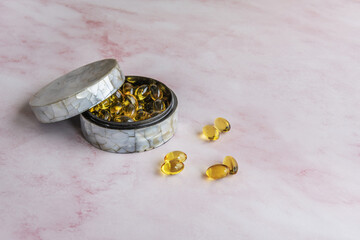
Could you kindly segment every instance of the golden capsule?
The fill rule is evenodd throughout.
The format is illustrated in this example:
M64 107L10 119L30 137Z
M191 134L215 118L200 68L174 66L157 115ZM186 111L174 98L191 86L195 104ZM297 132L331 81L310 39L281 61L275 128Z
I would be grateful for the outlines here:
M133 122L135 121L131 118L127 116L122 115L120 116L116 116L114 119L115 122Z
M151 111L150 118L151 118L156 116L160 114L162 112L158 111L153 111L152 113Z
M132 104L128 104L128 105L122 107L122 110L121 108L120 114L124 115L128 117L133 118L135 115L136 111L136 107Z
M154 101L153 106L153 111L161 112L165 110L166 108L165 102L160 99L158 99Z
M149 87L145 84L143 85L142 85L137 88L136 87L135 93L134 95L136 96L138 100L142 101L143 100L150 94Z
M126 77L126 82L128 82L134 84L136 83L136 77Z
M109 108L110 104L110 100L108 99L106 99L97 105L100 109L98 111L101 109L105 109Z
M120 89L118 90L117 90L113 96L115 95L115 96L119 101L123 101L125 95L124 95ZM115 98L114 100L116 100Z
M110 119L110 114L108 110L102 109L98 112L98 117L103 119L106 120L110 121L111 117Z
M180 151L171 151L173 152L169 152L164 158L164 161L176 160L180 160L178 161L182 162L186 161L187 157L187 156L184 152Z
M229 122L225 119L220 117L218 118L216 118L214 122L214 126L221 132L226 132L230 131L231 127Z
M138 102L135 96L130 94L127 95L125 95L123 100L122 103L125 106L131 104L135 106L136 109L138 105Z
M226 165L222 164L215 164L207 169L206 174L209 178L215 179L219 179L228 176L230 172L230 170Z
M165 161L161 166L161 170L164 174L169 175L174 175L180 173L184 168L184 164L180 161L176 159L168 161Z
M150 114L144 110L142 109L138 109L136 112L134 119L137 121L145 120L149 118L150 116Z
M236 174L238 170L238 164L236 160L232 157L230 156L226 156L223 161L223 164L227 166L229 169L230 170L230 174Z
M203 127L203 134L207 139L212 140L217 140L219 137L220 133L218 129L211 125L207 125Z
M111 115L119 115L121 111L123 106L122 105L120 101L117 101L119 102L115 102L112 106L111 104L110 111Z
M161 99L163 97L163 93L160 89L156 84L150 84L149 87L150 91L150 95L153 100Z
M94 108L96 107L93 107L89 109L90 112L94 114L98 111Z
M134 88L132 84L128 82L125 82L122 86L122 93L126 95L129 94L133 94L134 92Z

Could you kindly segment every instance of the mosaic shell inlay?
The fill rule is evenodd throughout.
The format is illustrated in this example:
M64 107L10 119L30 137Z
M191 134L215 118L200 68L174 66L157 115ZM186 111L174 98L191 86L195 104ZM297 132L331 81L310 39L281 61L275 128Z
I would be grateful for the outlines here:
M108 97L122 85L125 79L115 59L106 59L89 64L79 68L55 80L43 88L36 94L32 98L29 103L35 115L40 122L47 123L60 121L80 114L81 113L86 111Z
M126 153L141 152L153 149L167 142L175 133L177 126L177 109L173 113L164 120L152 126L136 129L122 130L105 128L91 122L82 116L80 116L81 122L81 126L84 137L94 146L105 151L119 153Z

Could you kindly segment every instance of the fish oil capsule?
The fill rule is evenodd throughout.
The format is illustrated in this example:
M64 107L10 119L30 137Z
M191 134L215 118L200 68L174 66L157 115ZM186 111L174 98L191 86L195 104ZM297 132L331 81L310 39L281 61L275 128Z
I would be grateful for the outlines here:
M130 77L126 77L126 82L128 82L134 84L136 83L136 78Z
M160 114L162 112L157 111L153 111L152 113L151 111L150 118L151 118L156 116Z
M116 116L114 119L115 122L133 122L135 121L131 118L127 116L122 115L120 116Z
M160 99L163 97L163 94L159 87L156 84L152 83L154 84L150 84L149 87L150 91L150 95L153 100Z
M138 105L138 102L135 96L130 94L127 95L125 95L123 100L122 103L125 106L131 104L135 106L136 109Z
M150 114L144 110L142 109L138 109L136 112L134 119L137 121L145 120L149 118L150 116Z
M119 115L121 111L123 106L122 106L121 102L117 101L119 102L115 102L112 106L111 104L110 110L110 114L113 115Z
M220 117L218 118L216 118L214 122L214 126L221 132L226 132L230 131L231 125L230 127L230 123L225 119Z
M94 114L97 112L97 111L95 107L93 107L89 109L90 112Z
M187 156L184 152L180 151L171 151L173 152L169 152L164 158L164 161L176 160L175 159L180 161L181 162L182 162L186 161L187 157Z
M203 134L207 139L212 140L217 140L219 137L220 133L218 129L211 125L207 125L203 127Z
M128 82L125 82L122 86L122 93L126 95L129 94L133 94L134 92L134 88L132 84Z
M100 109L98 110L102 109L106 109L109 108L110 104L110 100L109 99L105 99L105 100L98 104L98 105Z
M153 111L161 112L165 110L166 108L165 102L160 99L158 99L154 101L153 106Z
M108 110L102 109L98 112L98 117L103 119L106 120L110 121L110 114Z
M142 85L137 88L136 87L135 94L136 98L141 101L145 99L150 93L149 88L145 83L144 85Z
M180 173L184 168L184 164L180 161L177 159L173 159L175 160L165 161L161 166L161 170L164 174L169 175L174 175Z
M124 97L124 95L121 91L120 89L116 91L114 95L115 95L115 96L118 100L123 101Z
M222 164L215 164L207 169L206 174L209 178L215 179L219 179L228 176L230 172L230 170L226 165Z
M125 106L121 109L120 114L124 115L128 117L133 118L135 115L136 111L136 107L132 104L129 104Z
M226 156L223 161L223 164L227 166L229 168L230 172L230 174L236 174L238 170L238 166L237 162L234 158L230 156Z

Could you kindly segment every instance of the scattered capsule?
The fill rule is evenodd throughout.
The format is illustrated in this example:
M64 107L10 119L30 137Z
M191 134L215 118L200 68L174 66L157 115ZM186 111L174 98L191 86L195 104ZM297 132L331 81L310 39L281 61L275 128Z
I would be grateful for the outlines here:
M123 106L122 106L121 102L117 102L110 107L110 111L111 115L119 115L121 111Z
M230 156L226 156L223 161L223 164L227 166L228 166L229 170L230 170L230 174L236 174L238 170L238 164L236 160L232 157Z
M121 115L122 116L118 116L114 118L114 121L117 122L133 122L135 121L131 118L127 116Z
M131 118L135 116L136 111L136 107L132 104L129 104L125 106L121 109L120 114L127 116Z
M214 126L221 132L226 132L230 131L231 127L229 122L225 119L220 117L218 118L216 118L214 122Z
M220 134L218 129L211 125L207 125L203 127L203 134L207 139L212 140L216 140L218 139Z
M164 158L164 161L179 160L181 162L182 162L186 161L187 157L187 156L184 152L180 151L171 151L173 152L169 152Z
M160 99L162 98L163 94L159 87L155 84L150 84L149 87L150 91L150 95L153 100Z
M122 86L122 93L126 95L129 94L133 94L134 92L134 88L132 84L128 82L125 82Z
M228 176L230 172L230 170L227 165L221 164L215 164L207 169L206 174L209 178L215 179L219 179Z
M139 121L147 119L150 117L150 114L144 110L142 109L138 109L136 112L136 114L134 118L137 121Z
M153 106L153 110L159 112L161 112L165 110L166 108L165 102L160 99L158 99L154 101Z
M101 109L98 114L98 117L102 118L102 119L110 121L110 114L108 110L102 109Z
M174 175L180 173L184 168L184 164L180 161L177 159L173 159L175 160L165 161L161 166L161 170L164 174L169 175Z
M142 85L137 88L136 88L135 92L135 96L136 96L138 100L142 101L143 100L150 94L149 87L145 84L143 85Z

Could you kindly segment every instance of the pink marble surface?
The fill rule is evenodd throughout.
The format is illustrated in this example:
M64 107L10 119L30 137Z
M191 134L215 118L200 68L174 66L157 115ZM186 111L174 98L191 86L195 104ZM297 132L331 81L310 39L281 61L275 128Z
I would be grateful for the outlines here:
M348 0L297 1L293 0L260 1L92 1L2 0L0 4L0 75L1 79L0 174L0 239L48 240L69 239L107 240L130 239L335 239L360 239L360 233L360 15L360 2ZM80 134L78 118L53 124L38 123L27 105L31 95L51 80L81 65L104 58L117 58L126 75L143 75L161 80L175 91L179 99L179 127L176 136L168 143L157 149L140 154L120 155L103 152L90 146ZM222 160L228 154L238 159L240 169L238 175L217 181L208 181L202 176L207 167ZM188 154L185 170L177 176L165 177L158 172L164 154L177 148ZM233 128L217 142L207 143L197 136L203 126L219 116L229 119Z

